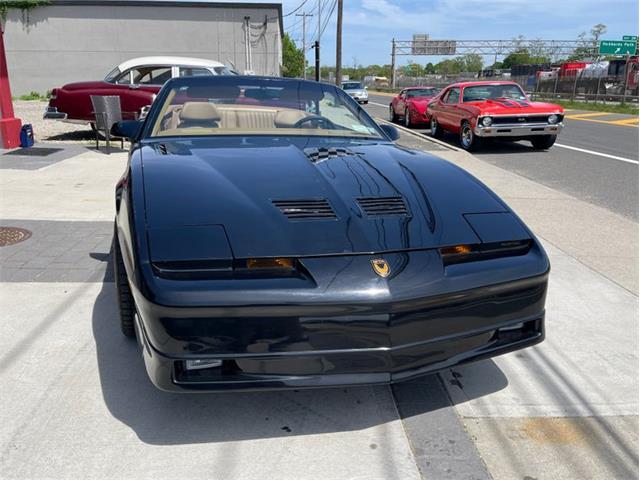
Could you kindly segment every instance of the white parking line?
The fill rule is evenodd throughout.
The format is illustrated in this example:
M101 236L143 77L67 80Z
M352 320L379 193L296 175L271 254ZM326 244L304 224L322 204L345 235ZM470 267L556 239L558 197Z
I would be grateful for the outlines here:
M370 101L368 103L372 105L380 106L381 107L388 108L389 106L390 105L386 105Z
M555 146L581 152L599 156L616 160L637 165L640 163L636 160L629 159L613 155L603 153L585 149L580 148L556 143Z

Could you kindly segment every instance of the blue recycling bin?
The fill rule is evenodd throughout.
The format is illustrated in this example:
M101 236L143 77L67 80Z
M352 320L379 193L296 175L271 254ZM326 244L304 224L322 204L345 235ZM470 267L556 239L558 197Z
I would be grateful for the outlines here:
M26 124L22 126L20 134L20 143L21 147L26 148L34 146L34 140L33 129L31 124Z

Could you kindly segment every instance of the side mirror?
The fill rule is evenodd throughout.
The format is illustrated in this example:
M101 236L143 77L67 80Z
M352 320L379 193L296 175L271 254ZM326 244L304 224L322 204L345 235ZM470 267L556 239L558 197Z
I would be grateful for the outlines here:
M129 140L133 140L137 139L141 129L143 122L136 120L130 120L128 121L124 121L118 122L113 125L111 129L111 135L117 137L121 137L125 138Z
M401 137L397 128L389 124L384 123L386 124L381 124L380 127L383 131L389 138L391 141L395 141L399 139Z
M367 90L368 90L368 86L364 86L364 89Z

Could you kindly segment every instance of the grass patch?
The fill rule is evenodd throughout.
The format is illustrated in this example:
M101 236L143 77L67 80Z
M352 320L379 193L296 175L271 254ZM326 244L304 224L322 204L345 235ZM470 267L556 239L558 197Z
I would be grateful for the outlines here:
M567 109L616 113L635 115L639 114L638 106L634 104L613 104L589 102L581 102L568 100L536 98L536 101L544 101L557 104Z
M39 100L46 100L50 97L48 93L43 95L38 92L33 91L28 94L21 95L16 99L26 101Z

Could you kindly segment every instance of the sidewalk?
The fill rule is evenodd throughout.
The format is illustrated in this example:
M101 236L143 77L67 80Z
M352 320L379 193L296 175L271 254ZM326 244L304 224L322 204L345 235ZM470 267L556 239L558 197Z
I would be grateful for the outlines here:
M634 222L484 162L461 150L402 131L401 144L430 151L462 167L484 182L511 206L542 240L552 263L547 303L547 337L543 343L535 347L449 371L441 374L459 414L494 479L532 478L577 479L618 479L637 478L638 442L638 224Z
M0 330L0 382L8 386L0 416L0 470L6 478L60 477L75 478L234 478L419 479L431 463L450 464L449 478L461 478L460 445L446 440L456 415L448 415L449 403L433 401L433 376L410 384L414 397L395 398L388 387L376 387L232 395L168 395L154 389L148 381L137 348L117 332L114 278L108 261L114 209L113 187L125 167L126 153L106 155L81 147L74 156L30 169L17 169L0 156L0 224L26 227L34 233L29 241L0 250L0 303L4 315ZM501 195L542 239L552 264L547 310L547 340L538 346L439 374L455 409L493 478L616 479L637 478L638 390L637 223L488 164L455 148L402 132L400 143L439 155L468 170ZM433 472L431 478L446 478Z

